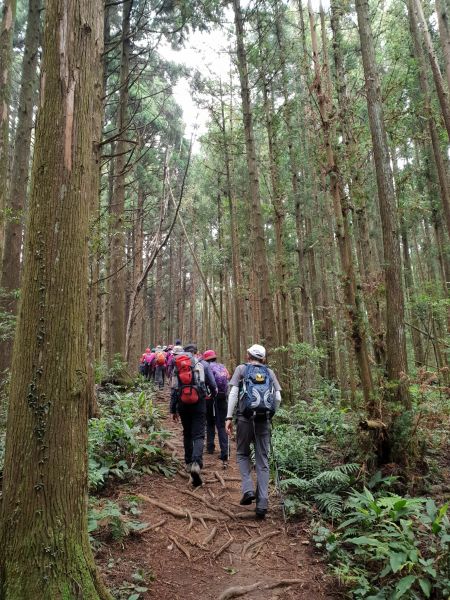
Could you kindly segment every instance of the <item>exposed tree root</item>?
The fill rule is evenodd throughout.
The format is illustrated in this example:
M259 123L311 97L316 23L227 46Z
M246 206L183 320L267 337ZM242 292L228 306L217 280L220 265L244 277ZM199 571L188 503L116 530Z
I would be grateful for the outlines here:
M253 584L246 586L237 586L229 588L220 595L218 600L229 600L237 597L242 596L256 589L260 589L264 590L273 589L279 587L283 587L303 583L303 581L299 579L294 579L290 580L281 580L277 582L266 584L263 582L257 582Z
M134 535L141 535L147 532L158 528L162 526L168 521L165 517L158 522L141 529L134 531Z
M203 546L207 546L214 538L217 532L217 527L214 527L207 537L205 539L202 544Z
M233 543L234 539L233 537L229 537L231 538L225 542L217 551L212 554L213 559L217 559L229 546Z
M211 520L226 520L229 518L224 515L213 515L206 513L189 513L189 511L178 508L174 508L148 496L141 494L137 494L137 497L149 503L154 505L175 517L180 518L189 518L190 514L194 519L199 519L200 521Z
M188 490L179 490L183 493L195 498L196 499L200 501L208 507L213 510L218 512L222 512L226 515L233 519L234 519L234 514L228 509L224 507L220 507L216 506L210 502L206 499L200 496L195 493Z
M270 538L276 535L281 532L278 530L274 530L276 531L269 532L251 540L244 545L242 550L242 554L243 556L254 546L262 542L266 541Z
M220 472L216 471L215 470L214 475L219 482L221 483L222 487L224 487L225 489L226 485L224 479L219 473Z
M189 551L173 536L169 535L169 538L177 547L188 559L189 561L191 560Z

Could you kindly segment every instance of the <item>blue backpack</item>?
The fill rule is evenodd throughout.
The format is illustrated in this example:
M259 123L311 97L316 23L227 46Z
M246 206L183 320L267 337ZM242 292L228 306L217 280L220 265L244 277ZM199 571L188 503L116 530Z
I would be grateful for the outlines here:
M265 365L247 364L242 384L240 397L242 414L248 418L252 417L259 418L263 417L272 418L275 413L276 407L274 383L268 369Z

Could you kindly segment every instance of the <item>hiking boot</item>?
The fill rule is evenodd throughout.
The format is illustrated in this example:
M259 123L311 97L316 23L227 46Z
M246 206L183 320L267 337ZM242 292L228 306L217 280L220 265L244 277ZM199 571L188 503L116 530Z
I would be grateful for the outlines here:
M256 498L254 492L250 491L244 493L240 501L240 505L250 505L255 499Z
M210 454L214 454L215 450L215 448L213 447L208 447L207 449L207 453Z
M229 464L227 460L222 460L222 467L224 470L228 468Z
M191 470L190 470L192 482L193 487L198 487L202 485L202 479L200 474L201 470L199 465L197 462L193 462L191 466Z
M265 519L267 511L267 509L256 508L255 512L255 516L257 520L261 520Z
M189 472L190 474L191 470L192 463L186 463L185 466L185 470L188 474Z

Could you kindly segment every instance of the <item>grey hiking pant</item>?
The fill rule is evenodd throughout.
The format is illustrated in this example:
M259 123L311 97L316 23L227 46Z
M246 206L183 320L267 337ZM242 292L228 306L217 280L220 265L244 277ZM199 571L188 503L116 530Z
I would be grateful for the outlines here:
M261 509L268 509L268 491L270 474L269 463L271 425L269 421L265 420L260 421L248 420L238 417L236 429L236 439L237 461L240 471L241 477L242 493L253 492L254 488L251 473L250 445L253 444L255 451L256 473L257 482L256 489L256 508Z

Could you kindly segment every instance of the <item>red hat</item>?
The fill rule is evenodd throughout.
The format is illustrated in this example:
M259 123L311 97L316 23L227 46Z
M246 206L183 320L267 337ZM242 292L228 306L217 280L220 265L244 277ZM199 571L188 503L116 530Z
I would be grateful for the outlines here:
M150 353L151 352L150 348L146 348L146 353Z
M206 350L203 354L203 359L207 361L210 360L215 359L217 358L216 354L214 350Z

